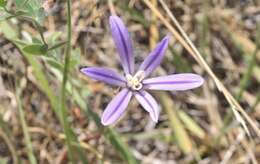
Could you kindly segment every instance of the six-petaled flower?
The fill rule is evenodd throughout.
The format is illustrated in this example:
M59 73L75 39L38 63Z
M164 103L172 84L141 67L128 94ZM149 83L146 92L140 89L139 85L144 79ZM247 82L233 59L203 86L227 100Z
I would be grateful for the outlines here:
M170 37L168 36L164 37L156 46L152 51L145 59L136 72L135 71L135 65L133 53L133 49L130 37L127 29L121 19L117 16L110 16L109 22L113 38L117 48L122 66L125 74L123 76L119 74L113 70L108 68L96 67L86 67L81 69L81 72L90 77L96 80L104 82L112 85L121 87L123 88L112 100L107 106L105 110L102 115L102 119L101 120L103 125L108 125L113 123L118 120L123 113L127 107L130 100L133 95L142 106L150 115L153 121L157 123L159 115L158 104L156 101L146 90L186 90L198 87L202 85L204 81L202 77L196 74L189 73L177 74L170 75L151 78L147 78L161 62L168 46L169 41Z

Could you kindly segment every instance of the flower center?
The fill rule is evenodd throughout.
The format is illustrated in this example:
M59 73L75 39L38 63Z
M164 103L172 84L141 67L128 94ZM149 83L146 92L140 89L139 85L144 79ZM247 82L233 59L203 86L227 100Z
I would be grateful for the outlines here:
M144 71L139 71L133 76L129 74L126 75L127 82L127 86L134 90L140 90L142 87L143 86L142 83L141 83L144 78Z

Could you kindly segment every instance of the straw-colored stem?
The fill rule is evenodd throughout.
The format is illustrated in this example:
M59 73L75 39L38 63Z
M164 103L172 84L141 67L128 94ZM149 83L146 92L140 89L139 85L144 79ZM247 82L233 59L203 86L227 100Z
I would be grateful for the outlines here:
M164 7L167 13L170 17L171 19L177 27L181 34L181 36L175 29L165 18L159 11L156 7L153 6L149 0L143 0L147 6L148 6L170 31L174 36L186 49L194 58L206 71L214 81L220 92L222 92L230 105L237 119L242 125L249 135L248 130L244 121L241 117L240 113L250 125L258 136L260 137L260 131L256 124L255 123L245 111L231 94L216 76L211 69L202 56L191 41L180 25L176 19L170 11L167 6L165 7ZM164 1L160 0L160 3Z

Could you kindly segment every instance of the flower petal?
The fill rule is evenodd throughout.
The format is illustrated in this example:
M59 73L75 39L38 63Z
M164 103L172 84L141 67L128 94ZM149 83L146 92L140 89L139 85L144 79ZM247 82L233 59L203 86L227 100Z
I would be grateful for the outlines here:
M101 121L103 125L109 125L113 123L118 120L125 110L132 96L132 92L126 88L124 89L118 93L108 105L102 115L102 117Z
M198 87L202 85L204 81L204 79L200 76L196 74L189 73L186 73L182 74L176 74L165 76L157 77L143 80L144 87L147 89L156 90L186 90Z
M155 99L147 92L143 90L142 91L136 92L135 96L136 98L146 111L149 112L150 116L154 122L158 122L159 114L159 108L157 103Z
M88 68L84 68L80 69L81 72L93 79L104 82L108 84L114 85L116 86L120 86L124 87L126 84L125 78L113 70L108 68L96 67L86 67Z
M145 73L145 77L146 77L160 64L162 60L169 43L170 35L169 37L168 35L161 40L157 45L143 62L140 67L139 70L143 70Z
M112 36L116 45L118 52L120 57L121 63L126 74L133 74L134 72L134 63L133 50L131 40L127 29L121 19L117 16L110 16L109 20L110 24L111 32L112 32Z

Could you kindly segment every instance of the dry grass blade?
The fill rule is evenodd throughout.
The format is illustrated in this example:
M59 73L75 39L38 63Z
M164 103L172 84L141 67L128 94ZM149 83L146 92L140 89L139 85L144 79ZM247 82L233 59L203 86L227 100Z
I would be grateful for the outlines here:
M152 13L151 18L152 23L151 23L149 31L150 31L150 35L149 40L150 48L151 50L155 47L159 37L158 27L157 29L156 22L157 18L155 14L153 14ZM154 6L157 6L157 0L153 0L151 1Z
M245 123L242 118L238 112L240 112L245 119L250 125L258 136L259 138L260 136L260 131L256 124L245 111L231 94L222 83L216 76L204 59L200 53L194 45L190 40L176 19L162 0L160 0L161 3L164 7L168 15L181 33L181 36L175 29L165 18L159 11L157 8L152 5L150 1L146 0L143 0L145 3L163 23L170 31L174 36L186 49L194 58L206 71L213 79L218 88L224 95L229 104L230 104L231 108L235 109L238 111L236 116L238 116L238 120L242 125L246 131L248 131Z

